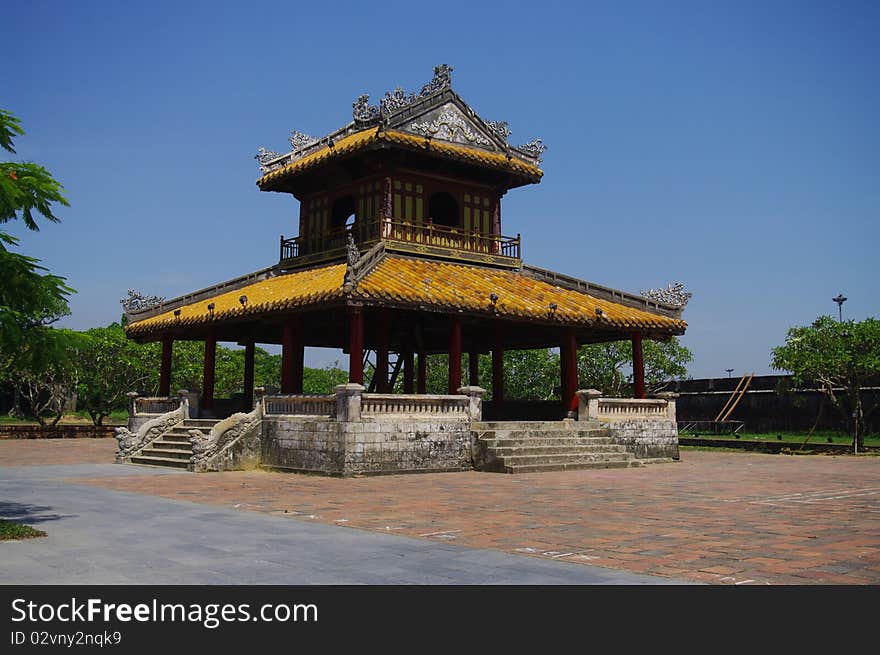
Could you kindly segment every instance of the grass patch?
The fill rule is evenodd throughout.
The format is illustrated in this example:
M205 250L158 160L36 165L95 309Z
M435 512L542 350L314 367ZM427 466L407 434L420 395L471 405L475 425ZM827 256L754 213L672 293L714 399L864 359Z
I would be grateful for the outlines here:
M34 528L28 525L12 522L4 519L0 519L0 541L7 540L14 540L27 539L47 536L46 532Z
M702 438L737 441L753 441L802 444L807 437L807 433L790 432L755 433L749 432L741 432L737 435L725 434L719 435L708 433L680 433L681 438ZM829 443L843 445L852 445L852 436L840 431L816 431L810 437L808 443L815 444L824 444ZM880 435L876 434L864 435L864 445L880 446Z

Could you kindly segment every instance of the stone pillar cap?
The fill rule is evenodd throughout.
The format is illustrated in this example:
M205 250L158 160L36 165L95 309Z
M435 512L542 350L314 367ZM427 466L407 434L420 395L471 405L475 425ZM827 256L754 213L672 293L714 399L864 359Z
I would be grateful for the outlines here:
M464 395L481 395L486 393L486 389L482 388L478 386L464 386L457 389L457 393Z
M575 391L577 395L584 395L590 398L597 398L603 395L601 391L594 389L588 389L584 390L583 389Z
M666 391L665 392L661 392L654 394L653 393L654 397L662 399L674 399L680 397L680 394L676 392Z
M345 383L335 386L334 389L336 391L363 391L366 389L363 385L356 383Z

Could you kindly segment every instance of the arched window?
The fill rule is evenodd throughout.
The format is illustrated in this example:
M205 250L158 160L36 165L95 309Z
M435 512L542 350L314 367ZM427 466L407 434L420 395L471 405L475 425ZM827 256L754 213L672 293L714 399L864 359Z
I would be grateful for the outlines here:
M337 198L334 202L332 208L330 229L334 231L346 228L351 228L355 220L355 200L352 195Z
M454 197L449 192L439 192L432 195L429 200L428 207L428 213L434 224L450 227L460 227L459 209L458 204Z

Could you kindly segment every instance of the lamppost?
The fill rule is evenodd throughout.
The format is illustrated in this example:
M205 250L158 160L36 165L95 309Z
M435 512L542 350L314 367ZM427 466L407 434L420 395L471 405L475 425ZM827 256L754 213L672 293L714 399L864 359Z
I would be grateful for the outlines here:
M838 304L839 312L839 322L842 322L842 306L845 301L849 300L841 294L837 294L839 295L831 300Z
M728 377L731 378L731 376L732 372L736 369L730 368L726 368L728 369L725 369L728 374Z

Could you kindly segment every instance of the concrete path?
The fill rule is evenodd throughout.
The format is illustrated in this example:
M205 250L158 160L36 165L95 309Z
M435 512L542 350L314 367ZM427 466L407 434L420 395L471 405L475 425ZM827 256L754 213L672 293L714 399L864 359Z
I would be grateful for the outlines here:
M0 542L0 581L4 584L671 584L685 582L586 565L560 562L438 542L320 524L273 515L224 508L78 484L67 479L139 476L190 476L177 471L108 464L69 464L45 466L0 467L0 517L22 521L47 531L47 538L16 542Z

